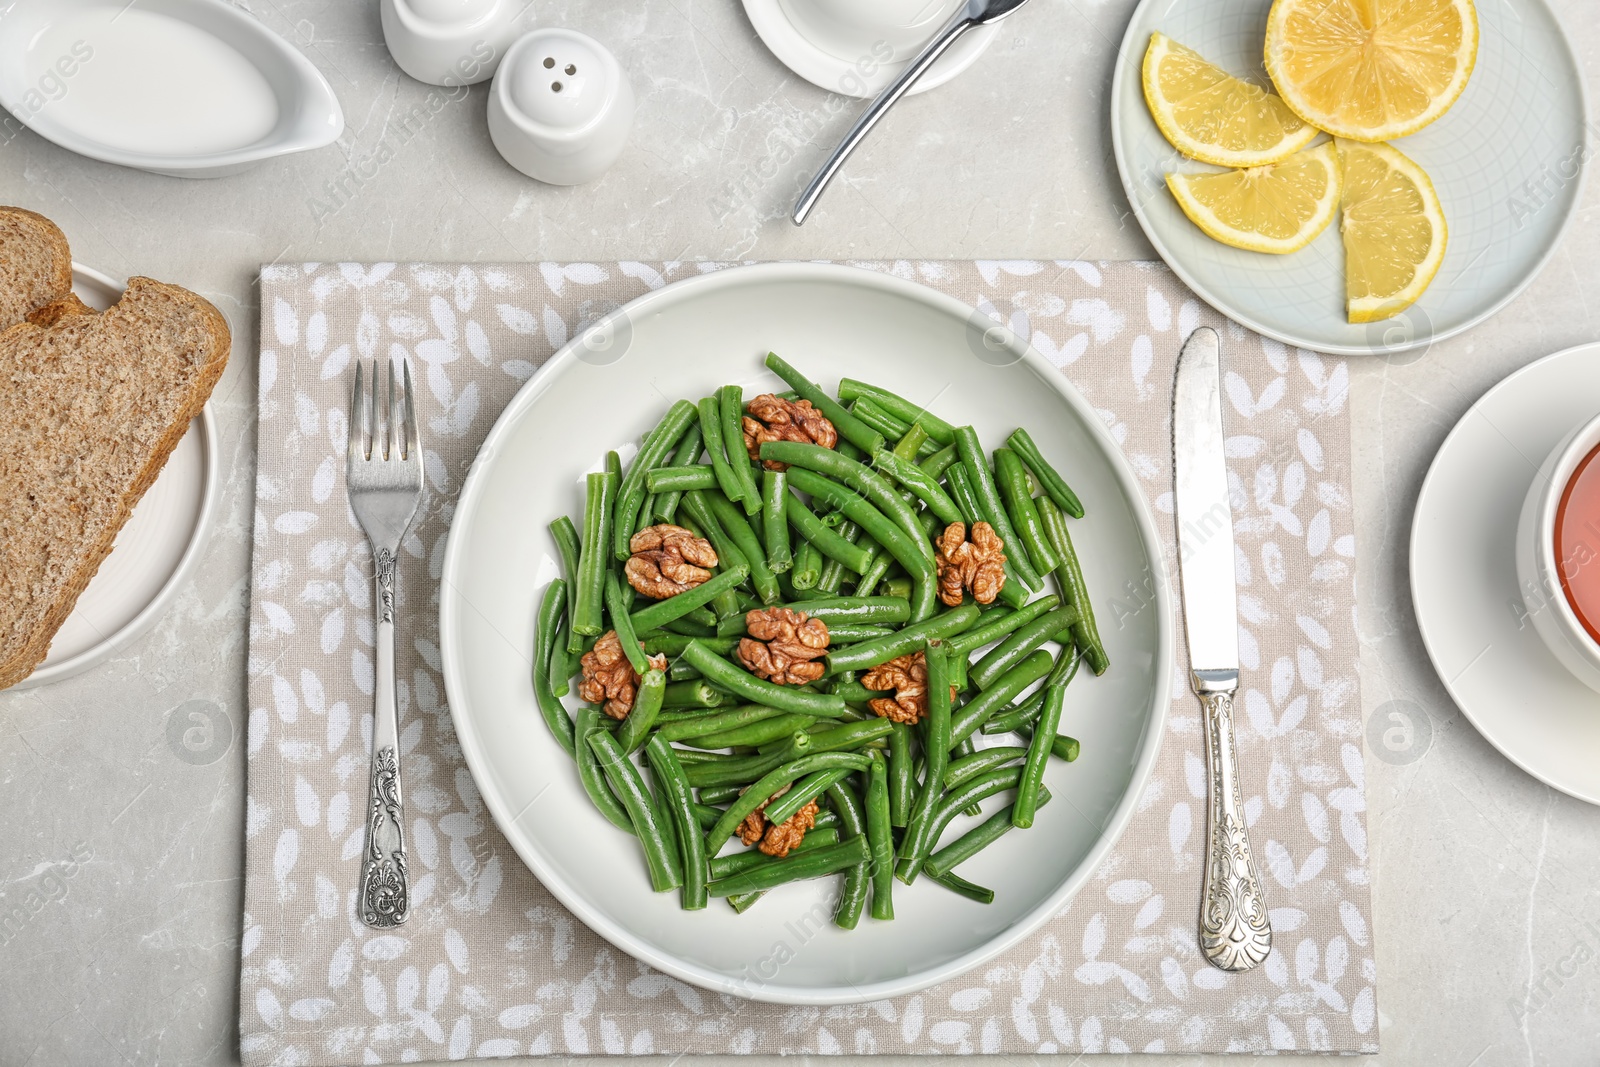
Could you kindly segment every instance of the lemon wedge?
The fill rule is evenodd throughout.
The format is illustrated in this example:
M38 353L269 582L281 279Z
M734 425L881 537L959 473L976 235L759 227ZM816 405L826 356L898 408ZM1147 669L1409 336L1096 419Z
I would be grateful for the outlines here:
M1197 160L1224 166L1249 167L1275 163L1300 150L1316 136L1318 131L1298 118L1280 98L1255 85L1233 77L1192 50L1159 33L1153 34L1143 62L1143 91L1151 115L1165 137L1181 152Z
M1290 253L1305 247L1329 225L1339 207L1341 186L1338 163L1332 142L1292 155L1280 163L1218 173L1167 173L1166 182L1185 214L1209 236L1228 245L1252 251L1279 254Z
M1447 227L1442 208L1428 175L1416 163L1389 145L1360 143L1340 139L1336 143L1343 175L1342 233L1346 254L1347 312L1349 322L1362 323L1389 318L1410 306L1427 288L1440 267L1447 245Z
M1365 142L1385 141L1412 134L1440 117L1460 96L1474 68L1479 34L1473 0L1274 0L1268 19L1264 54L1267 71L1286 104L1307 123L1337 136Z

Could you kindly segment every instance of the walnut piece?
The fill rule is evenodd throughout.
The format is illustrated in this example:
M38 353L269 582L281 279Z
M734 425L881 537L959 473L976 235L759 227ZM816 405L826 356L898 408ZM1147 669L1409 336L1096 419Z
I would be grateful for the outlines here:
M600 705L605 714L614 719L623 720L632 709L640 679L624 652L615 631L608 631L597 640L592 650L581 657L582 680L578 690L580 698L592 704ZM667 656L658 654L647 659L653 669L667 670Z
M764 814L766 807L787 792L791 786L786 785L764 801L740 824L737 833L746 846L760 842L759 849L762 853L779 858L785 857L802 842L806 832L814 827L819 808L816 800L808 801L782 824L769 824Z
M926 655L922 650L889 661L871 669L859 681L868 690L894 690L894 696L873 698L868 701L869 705L878 715L899 723L914 724L923 720L928 714L927 671ZM952 702L956 698L957 688L953 684L950 688Z
M775 607L748 611L745 624L750 637L742 638L738 647L739 658L751 672L761 678L779 685L803 685L821 679L825 665L817 660L828 651L829 631L823 620L810 618L806 613L789 608Z
M936 544L940 600L947 606L959 606L963 599L963 591L970 591L979 604L992 604L1005 583L1003 541L989 523L980 521L973 525L971 541L967 541L965 524L958 521L949 524Z
M815 444L831 449L837 445L838 435L833 423L806 400L790 401L771 394L761 394L751 399L742 422L745 445L752 460L761 461L760 445L769 441L790 441ZM785 471L787 464L768 460L762 461L766 470Z
M663 600L701 584L711 577L709 569L719 562L709 542L674 524L657 524L639 531L632 536L628 545L633 556L625 563L625 574L630 585L641 594L659 600Z

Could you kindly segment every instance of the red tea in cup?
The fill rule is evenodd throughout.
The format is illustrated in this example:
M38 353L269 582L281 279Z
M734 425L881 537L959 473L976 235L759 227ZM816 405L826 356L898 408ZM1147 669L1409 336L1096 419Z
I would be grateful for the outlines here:
M1579 621L1592 640L1600 644L1600 461L1600 447L1595 447L1579 462L1562 493L1554 523L1554 545L1562 590Z

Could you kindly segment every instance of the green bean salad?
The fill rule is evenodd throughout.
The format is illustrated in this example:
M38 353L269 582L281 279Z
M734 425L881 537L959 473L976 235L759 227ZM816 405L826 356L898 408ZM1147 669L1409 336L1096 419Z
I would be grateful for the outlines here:
M1085 513L1077 496L1021 427L990 454L970 426L956 427L893 392L848 378L832 396L774 354L764 362L790 389L746 399L739 385L673 404L625 469L616 451L587 479L581 524L563 515L550 524L565 574L548 585L538 610L533 683L539 710L599 813L637 839L655 892L678 891L685 910L721 896L740 913L777 885L813 878L842 878L834 922L852 930L863 916L892 920L894 884L926 879L976 902L990 903L995 892L959 876L959 865L1013 829L1028 829L1051 796L1042 781L1049 759L1075 760L1080 744L1060 731L1065 692L1081 664L1098 676L1109 667L1068 525ZM946 841L952 822L1002 793L1010 803ZM583 702L574 714L561 701L574 688Z

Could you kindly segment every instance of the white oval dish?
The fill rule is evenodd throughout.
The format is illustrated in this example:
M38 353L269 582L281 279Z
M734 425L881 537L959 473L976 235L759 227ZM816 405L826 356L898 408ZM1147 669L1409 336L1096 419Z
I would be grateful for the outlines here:
M1171 614L1162 552L1149 504L1100 417L1046 359L1012 339L995 348L991 322L951 297L888 275L835 265L778 263L716 271L650 292L581 333L529 380L495 422L463 485L445 550L440 610L441 654L451 716L467 762L496 824L542 883L569 909L609 942L661 971L722 993L789 1004L852 1004L912 992L974 968L1030 935L1065 906L1126 828L1154 763L1169 705L1173 665ZM704 912L680 911L677 894L652 894L635 840L608 824L588 802L571 761L548 732L534 704L529 674L536 604L560 566L546 526L556 515L581 511L581 475L655 425L674 396L698 397L729 381L760 391L783 388L760 364L771 348L832 389L841 375L857 375L901 390L947 419L973 424L990 446L1026 424L1046 455L1072 457L1070 477L1090 512L1073 531L1089 582L1104 597L1127 581L1154 581L1155 607L1103 630L1113 668L1100 678L1080 677L1069 690L1063 729L1081 740L1083 754L1073 765L1052 762L1046 781L1056 799L1030 831L1009 835L963 866L961 874L996 890L987 908L925 883L896 891L896 919L842 932L827 922L832 880L784 886L742 916L715 900ZM772 963L777 944L787 944L789 957Z
M147 632L164 614L194 572L214 524L221 483L218 470L217 432L210 405L206 404L120 532L116 542L52 641L48 655L30 676L10 688L19 690L56 682L96 666ZM99 272L74 264L74 292L90 306L102 311L116 302L125 286Z
M16 0L0 22L0 104L36 133L69 150L105 162L178 177L215 177L236 173L266 159L331 144L343 132L343 113L326 79L302 54L241 10L218 0L142 0L136 5L120 0Z

